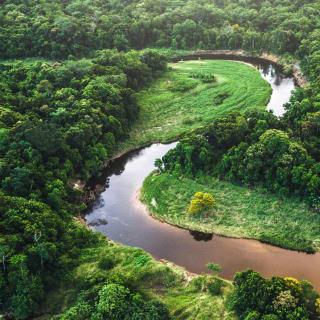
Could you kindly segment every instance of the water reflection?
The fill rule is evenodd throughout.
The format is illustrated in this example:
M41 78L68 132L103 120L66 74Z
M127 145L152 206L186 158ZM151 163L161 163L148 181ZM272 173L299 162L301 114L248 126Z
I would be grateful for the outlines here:
M192 236L194 240L198 241L202 241L206 242L212 240L213 238L213 234L200 232L198 231L189 231L189 232Z
M292 92L295 87L293 78L285 77L281 72L277 66L270 64L266 64L262 65L258 65L258 69L261 75L264 79L270 83L272 90L272 95L267 107L268 110L272 110L276 116L282 116L285 111L284 106L289 100Z

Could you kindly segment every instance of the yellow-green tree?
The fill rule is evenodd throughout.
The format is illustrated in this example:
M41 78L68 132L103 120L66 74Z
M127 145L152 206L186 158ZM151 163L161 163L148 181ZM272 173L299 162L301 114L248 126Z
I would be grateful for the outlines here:
M215 205L215 200L213 196L211 194L202 192L196 192L191 200L188 210L188 213L192 215L200 213L207 210L211 208Z

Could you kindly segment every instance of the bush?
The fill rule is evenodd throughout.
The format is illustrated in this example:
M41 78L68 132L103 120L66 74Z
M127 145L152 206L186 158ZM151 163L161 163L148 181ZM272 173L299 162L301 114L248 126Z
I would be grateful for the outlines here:
M196 87L198 83L198 81L191 79L182 79L180 80L179 80L169 84L168 89L175 92L184 92L192 89Z
M208 282L207 276L196 276L198 277L193 278L190 283L192 288L197 292L201 292L206 291Z
M86 302L82 301L79 301L77 304L65 311L59 319L62 320L84 320L89 319L92 313L93 308Z
M216 82L216 78L214 74L210 73L207 73L199 72L197 73L192 73L191 77L195 79L199 79L200 80L204 83L211 83Z
M220 265L218 264L212 263L208 263L207 266L208 269L214 273L220 273L222 269Z
M304 320L317 318L313 316L317 313L317 300L319 296L310 284L304 281L299 281L293 278L285 277L287 278L274 277L270 279L265 279L258 273L251 270L237 273L234 279L234 291L231 300L231 307L239 317L240 319L251 320L259 319L264 320L291 319L297 319ZM258 313L259 317L254 316Z
M223 280L216 278L209 282L207 286L208 292L212 295L220 295L221 293L221 289L224 285Z
M115 265L115 263L112 258L108 257L109 256L105 256L103 257L99 260L98 265L99 269L104 270L108 270L112 269Z
M96 304L94 313L90 319L95 320L109 319L116 320L129 320L133 319L150 320L169 320L169 312L166 306L161 302L154 300L150 300L136 292L132 292L125 286L112 283L104 286L99 293L99 299Z
M226 99L231 95L228 93L220 93L218 94L217 94L213 101L214 106L215 105L219 105L223 103L225 99Z
M200 192L196 192L191 201L188 209L188 213L192 215L194 215L205 211L210 209L211 208L215 205L215 200L213 196L211 194L207 193Z

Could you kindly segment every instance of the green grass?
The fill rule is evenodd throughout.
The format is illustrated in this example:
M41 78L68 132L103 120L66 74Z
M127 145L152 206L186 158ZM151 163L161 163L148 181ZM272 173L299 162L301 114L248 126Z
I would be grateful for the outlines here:
M131 129L129 139L120 145L120 151L127 150L154 142L167 142L175 140L192 131L200 129L208 125L215 119L231 111L244 111L250 109L265 109L271 94L271 87L261 76L255 68L239 62L218 60L196 60L169 64L169 70L160 78L152 83L150 87L140 92L137 96L138 104L140 108L140 114L138 119ZM217 78L216 82L206 83L194 77L194 73L201 73L212 74ZM178 90L185 85L186 90Z
M168 263L163 263L155 260L147 253L140 249L123 246L107 240L101 235L99 245L82 250L78 260L78 265L70 274L67 281L62 282L60 287L46 294L46 300L39 311L42 320L58 318L59 314L74 304L76 298L83 289L91 287L121 278L124 283L129 283L131 287L149 297L158 299L167 305L174 319L206 320L211 319L231 320L235 318L234 314L226 309L226 298L232 289L232 284L224 279L224 286L220 295L212 296L206 291L206 283L215 277L207 275L197 276L188 273L183 269ZM99 268L99 262L104 256L115 261L115 266L110 270Z
M150 175L144 182L141 194L141 200L146 203L149 209L156 218L187 229L219 234L227 236L248 238L255 239L286 248L310 252L320 250L320 238L319 233L320 215L309 210L308 205L297 199L280 197L261 190L251 190L247 188L220 181L212 177L200 177L192 180L184 177L179 178L167 173ZM187 208L194 193L199 191L212 193L216 200L216 206L208 212L193 217L187 213Z

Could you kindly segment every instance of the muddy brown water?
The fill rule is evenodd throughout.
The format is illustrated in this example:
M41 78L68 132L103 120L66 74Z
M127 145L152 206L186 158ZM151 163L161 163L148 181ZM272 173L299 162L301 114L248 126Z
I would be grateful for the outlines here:
M165 144L155 144L129 153L119 158L103 171L99 178L94 179L94 185L105 186L105 191L98 196L94 204L85 217L88 224L111 239L126 245L138 247L147 251L157 258L167 260L184 267L189 271L199 273L207 271L206 264L211 261L220 264L223 270L221 276L231 280L236 272L250 268L255 270L267 277L276 276L291 276L309 281L320 291L320 253L309 254L283 249L253 240L228 238L212 234L205 234L181 229L158 221L149 216L145 208L137 199L137 192L141 187L144 179L154 168L155 159L162 157L167 151L174 147L177 143ZM266 64L258 67L262 75L272 85L273 93L268 108L274 110L276 115L281 115L283 111L282 104L288 101L291 91L294 87L293 79L283 77L272 65Z

